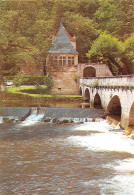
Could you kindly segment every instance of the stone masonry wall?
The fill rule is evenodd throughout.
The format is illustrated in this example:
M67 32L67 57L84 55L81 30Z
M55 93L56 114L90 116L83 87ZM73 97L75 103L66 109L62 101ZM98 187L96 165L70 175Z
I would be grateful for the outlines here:
M78 64L78 72L81 78L83 78L83 72L84 68L88 67L92 66L91 67L95 68L96 72L96 77L109 77L113 76L113 75L110 70L108 66L105 64Z
M85 95L85 93L88 88L90 96L90 101L93 102L94 102L95 95L98 94L99 95L101 100L101 104L104 110L107 112L110 101L113 99L114 102L113 107L116 103L120 104L121 108L121 125L123 128L127 128L130 125L134 125L134 81L134 76L132 75L128 75L126 76L122 76L107 78L94 78L84 79L80 79L80 86L82 90L83 98ZM98 80L99 87L90 87L91 85L95 80ZM115 97L116 95L119 99L119 103L115 101Z
M64 70L63 71L51 72L52 78L54 81L54 85L52 91L52 93L59 94L69 94L67 95L75 94L79 94L79 83L74 80L74 75L78 74L77 67L64 67Z

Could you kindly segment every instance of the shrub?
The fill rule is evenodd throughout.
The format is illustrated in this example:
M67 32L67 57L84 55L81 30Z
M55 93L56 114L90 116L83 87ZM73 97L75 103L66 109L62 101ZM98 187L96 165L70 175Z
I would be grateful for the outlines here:
M47 87L48 92L50 93L50 92L52 88L54 83L53 82L52 78L50 74L47 74L45 77L44 82Z
M37 87L36 85L35 88L28 89L24 89L20 91L26 93L31 94L46 94L47 92L47 86L46 88L42 87L40 85Z
M14 81L12 80L16 77L14 76L4 76L4 80L7 81L7 80Z
M77 84L79 77L76 73L74 76L74 80Z
M23 80L22 84L25 85L37 85L35 84L44 85L45 83L44 84L45 76L34 76L19 74L15 75L17 76L8 76L4 77L6 81L7 80L13 80L14 83L15 81L15 83L20 81L20 77L22 81L22 77L23 79Z
M35 89L33 91L34 94L46 94L48 91L47 85L46 88L43 87L37 83L35 86Z
M25 75L26 81L25 80L23 84L26 85L34 85L39 84L40 85L44 85L44 80L45 76L28 76L30 75L26 76Z
M26 75L21 74L17 74L14 78L13 80L13 84L17 87L22 86L20 85L24 84L24 82L28 79L24 76Z

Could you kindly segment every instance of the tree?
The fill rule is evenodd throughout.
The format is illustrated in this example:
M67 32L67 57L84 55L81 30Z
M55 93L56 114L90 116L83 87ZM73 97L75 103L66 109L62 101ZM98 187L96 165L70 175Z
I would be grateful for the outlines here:
M64 25L71 35L75 35L77 43L77 50L79 53L79 62L87 62L88 60L86 54L91 48L92 44L99 35L100 33L105 32L111 36L113 40L113 36L124 42L124 53L119 57L115 57L112 53L112 57L107 57L113 65L115 67L122 67L122 61L126 66L126 70L129 63L132 68L133 63L131 57L132 48L131 43L127 44L127 38L129 43L129 38L133 32L133 23L134 19L133 6L133 0L76 0L78 1L70 0L46 0L44 1L40 0L38 1L1 1L0 4L0 54L0 66L1 74L12 75L17 73L22 65L32 64L34 67L38 66L39 62L45 64L46 55L51 45L52 36L56 34L59 28L61 18ZM130 37L130 42L133 40ZM129 68L130 72L133 69ZM108 52L110 54L109 49Z
M122 57L122 61L125 62L123 63L127 65L129 73L132 74L134 74L134 33L129 37L127 37L129 38L125 40L124 45L124 49Z
M98 32L95 28L94 24L91 22L93 21L86 17L83 17L82 15L69 12L66 12L64 15L63 21L67 30L68 30L71 35L75 35L77 44L77 50L79 53L79 61L82 62L87 62L87 58L86 54L90 48L93 41L94 40L96 39Z
M121 42L116 38L110 35L111 34L102 33L94 42L92 45L91 50L88 51L87 55L90 60L95 61L97 61L96 60L100 62L101 61L108 64L114 75L115 74L119 74L119 72L122 72L122 68L123 64L121 61L121 55L123 51L123 47Z
M94 19L98 25L98 28L102 30L103 33L105 31L111 34L121 40L124 40L131 35L132 32L133 34L133 23L134 19L133 4L133 0L118 0L120 1L114 0L104 0L100 1L100 6L94 15L95 16Z
M53 7L52 11L51 15L52 14L53 25L52 26L53 31L53 35L56 35L60 26L60 23L63 15L63 11L62 2L59 0L55 0L55 3Z
M45 62L45 55L47 51L51 44L52 30L52 21L48 9L44 6L43 1L35 2L37 1L31 2L22 2L24 1L16 2L12 1L8 2L3 2L0 14L1 19L0 22L0 45L1 43L0 51L2 55L0 56L1 61L1 65L2 69L6 75L10 74L16 74L19 70L21 65L32 63L34 68L38 64L41 59Z
M78 12L76 13L80 13L83 17L87 17L91 19L95 18L94 17L95 12L96 12L99 7L99 0L89 0L91 1L87 0L79 0L77 1L78 7L77 5L78 9L77 7Z

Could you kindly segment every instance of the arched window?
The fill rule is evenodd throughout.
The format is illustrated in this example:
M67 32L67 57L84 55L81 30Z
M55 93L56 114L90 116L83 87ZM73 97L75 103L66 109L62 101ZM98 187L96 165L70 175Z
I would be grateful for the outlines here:
M94 67L90 66L85 68L84 67L83 73L83 77L96 77L96 71Z

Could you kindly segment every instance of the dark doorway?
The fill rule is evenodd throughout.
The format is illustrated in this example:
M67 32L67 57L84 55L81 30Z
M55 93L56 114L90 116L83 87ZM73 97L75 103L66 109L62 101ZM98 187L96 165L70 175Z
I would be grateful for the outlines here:
M90 96L89 89L86 89L85 92L85 98L84 96L85 101L88 101L89 103L90 99Z
M94 107L97 108L101 108L102 110L101 100L99 95L98 92L95 96L94 101Z
M90 66L91 67L88 67L84 68L83 72L83 76L84 78L87 77L96 77L96 72L95 68L94 68Z
M112 115L121 117L121 106L119 97L116 95L111 99L111 100L108 105L107 109L109 114Z
M82 91L81 86L79 92L82 97Z

